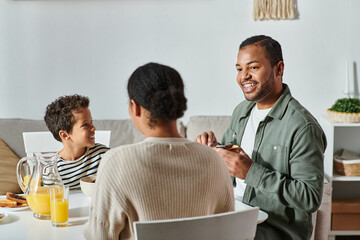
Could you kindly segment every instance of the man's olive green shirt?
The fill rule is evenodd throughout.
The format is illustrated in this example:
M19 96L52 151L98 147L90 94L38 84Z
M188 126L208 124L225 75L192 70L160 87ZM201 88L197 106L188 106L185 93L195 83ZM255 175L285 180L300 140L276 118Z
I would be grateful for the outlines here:
M253 152L250 156L253 162L245 179L246 187L243 198L244 203L254 206L258 206L269 215L266 224L259 224L258 228L271 226L281 232L281 239L303 240L310 239L313 230L311 214L317 210L321 204L324 174L323 167L323 156L326 146L326 138L321 127L316 120L297 100L293 98L287 85L283 83L283 93L264 120L260 122L256 133ZM223 135L222 143L240 144L251 110L256 103L245 100L236 107L233 113L230 126ZM267 236L267 239L276 239L275 236Z

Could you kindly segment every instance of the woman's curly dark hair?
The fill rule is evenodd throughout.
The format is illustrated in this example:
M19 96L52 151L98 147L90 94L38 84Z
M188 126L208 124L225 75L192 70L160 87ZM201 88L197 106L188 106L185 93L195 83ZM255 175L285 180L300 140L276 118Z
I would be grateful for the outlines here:
M90 101L88 97L75 94L75 95L66 96L62 96L58 98L47 106L45 114L44 119L49 130L51 132L55 139L61 142L61 139L59 135L59 130L64 130L68 133L71 133L73 126L75 123L75 118L73 113L83 108L88 108Z
M155 126L159 120L162 121L166 121L175 120L183 116L187 108L187 100L184 94L184 85L180 74L174 69L168 66L156 63L148 63L136 69L129 78L127 87L129 98L135 101L139 105L147 109L150 113L149 123L151 127Z

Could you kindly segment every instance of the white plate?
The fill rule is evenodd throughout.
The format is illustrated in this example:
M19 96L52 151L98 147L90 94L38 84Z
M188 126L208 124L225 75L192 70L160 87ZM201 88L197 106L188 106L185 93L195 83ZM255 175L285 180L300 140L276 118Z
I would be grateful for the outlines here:
M235 210L239 210L251 208L251 207L243 203L242 202L239 198L235 198ZM268 214L265 212L261 210L259 210L258 219L257 223L259 224L263 222L268 218Z
M259 210L258 218L258 222L257 223L259 224L263 222L268 218L268 214L265 212L261 210Z
M22 207L11 207L13 208L7 207L0 207L0 210L7 212L19 211L27 209L29 209L29 206L24 206ZM6 199L6 195L2 195L1 194L0 199ZM24 195L22 194L18 194L22 196Z
M4 220L8 215L8 213L0 213L1 216L0 221L0 222Z

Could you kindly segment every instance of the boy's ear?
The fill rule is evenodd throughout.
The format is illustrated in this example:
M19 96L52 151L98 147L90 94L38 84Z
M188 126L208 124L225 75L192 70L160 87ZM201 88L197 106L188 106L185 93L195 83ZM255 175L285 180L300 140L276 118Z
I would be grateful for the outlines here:
M59 133L59 135L62 141L65 141L70 139L70 137L68 133L64 130L60 130Z

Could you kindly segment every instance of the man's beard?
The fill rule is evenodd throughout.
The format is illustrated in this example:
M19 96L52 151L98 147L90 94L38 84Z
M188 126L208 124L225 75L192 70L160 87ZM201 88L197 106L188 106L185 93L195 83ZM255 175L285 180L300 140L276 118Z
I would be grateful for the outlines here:
M256 89L255 95L246 95L244 92L245 99L249 101L252 101L257 102L262 100L271 94L272 94L274 87L275 83L274 85L275 80L273 71L267 80L260 86L258 85Z

